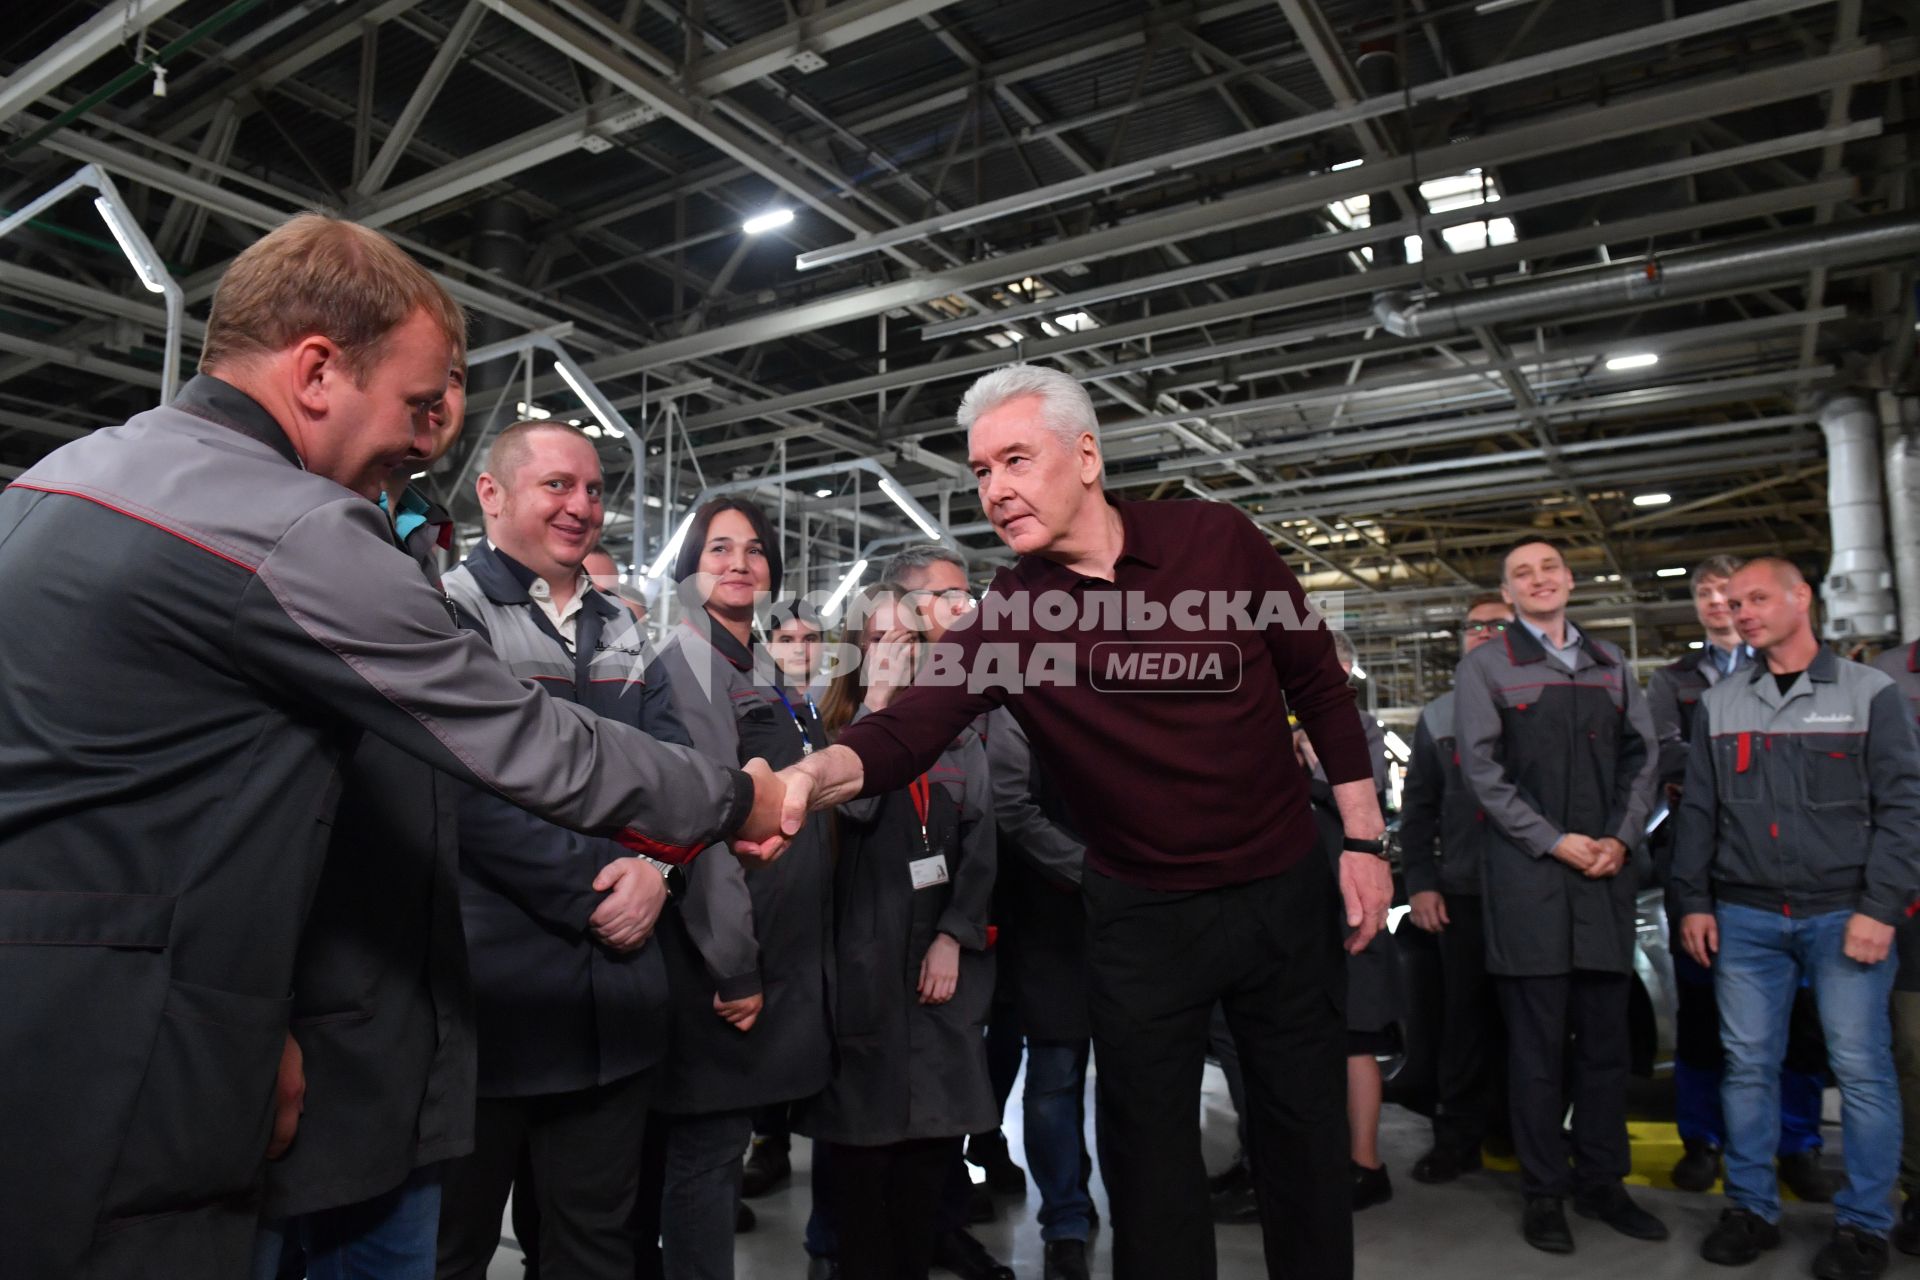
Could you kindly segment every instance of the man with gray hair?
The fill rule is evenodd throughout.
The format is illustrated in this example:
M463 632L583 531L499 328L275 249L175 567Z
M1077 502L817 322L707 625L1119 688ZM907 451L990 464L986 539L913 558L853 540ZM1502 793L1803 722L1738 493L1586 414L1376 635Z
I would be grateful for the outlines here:
M1216 1259L1197 1109L1211 1007L1223 1002L1246 1069L1254 1161L1269 1273L1338 1280L1352 1273L1341 946L1305 772L1283 751L1289 707L1299 717L1330 777L1345 837L1338 878L1356 951L1383 926L1392 885L1380 845L1384 829L1362 727L1326 626L1269 540L1233 506L1208 502L1121 502L1104 492L1097 417L1084 387L1063 372L1018 364L985 375L967 392L958 413L986 519L1021 559L997 574L982 604L933 647L912 689L782 775L788 789L783 829L797 831L806 811L907 786L976 715L1007 706L1079 821L1088 851L1081 885L1087 908L1092 1026L1097 1055L1102 1169L1112 1198L1115 1280L1213 1277Z

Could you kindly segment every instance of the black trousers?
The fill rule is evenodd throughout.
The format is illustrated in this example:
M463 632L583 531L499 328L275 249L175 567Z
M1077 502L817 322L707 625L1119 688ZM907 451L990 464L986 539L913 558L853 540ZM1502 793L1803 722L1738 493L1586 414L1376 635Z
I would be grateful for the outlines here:
M960 1159L961 1137L909 1141L877 1147L830 1144L828 1193L838 1231L838 1267L842 1280L925 1280L931 1264L936 1236L935 1223L953 1165Z
M1630 1061L1628 1016L1629 978L1625 974L1578 971L1565 975L1497 978L1510 1043L1509 1088L1514 1145L1522 1168L1524 1193L1561 1198L1617 1184L1631 1169L1626 1109L1626 1087ZM1572 1163L1570 1169L1562 1119L1572 1102ZM1572 1080L1566 1080L1570 1060Z
M1082 887L1089 923L1090 1007L1097 1063L1097 1138L1112 1207L1114 1280L1213 1280L1216 1258L1198 1120L1198 1099L1213 1007L1221 1003L1242 1059L1247 1093L1246 1117L1269 1276L1308 1280L1341 1280L1352 1275L1352 1230L1345 1091L1344 957L1339 944L1339 895L1326 860L1315 850L1283 874L1246 884L1186 894L1143 889L1088 871Z
M1506 1037L1495 982L1486 970L1486 938L1482 899L1478 895L1444 894L1450 922L1437 937L1443 984L1442 1022L1437 1070L1437 1095L1433 1126L1436 1145L1477 1147L1490 1129L1504 1130Z
M569 1093L522 1098L481 1098L476 1109L475 1151L446 1165L438 1249L437 1280L483 1280L499 1242L502 1215L524 1152L529 1157L534 1184L520 1193L533 1195L539 1208L537 1252L543 1280L633 1280L635 1266L632 1218L653 1072L647 1071L604 1086Z

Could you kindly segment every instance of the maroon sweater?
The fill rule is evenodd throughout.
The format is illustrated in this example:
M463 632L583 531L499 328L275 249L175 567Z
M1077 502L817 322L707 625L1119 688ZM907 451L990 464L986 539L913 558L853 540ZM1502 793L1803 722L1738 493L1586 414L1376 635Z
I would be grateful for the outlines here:
M901 789L929 765L971 719L1007 704L1084 832L1092 869L1132 884L1162 891L1188 891L1242 883L1279 873L1316 849L1318 833L1309 808L1307 775L1296 764L1287 721L1289 706L1308 733L1332 783L1373 778L1361 722L1324 624L1309 616L1299 582L1254 525L1231 506L1198 501L1115 502L1125 533L1112 584L1031 555L997 574L979 610L935 645L916 682L888 707L849 726L838 739L863 760L865 795Z

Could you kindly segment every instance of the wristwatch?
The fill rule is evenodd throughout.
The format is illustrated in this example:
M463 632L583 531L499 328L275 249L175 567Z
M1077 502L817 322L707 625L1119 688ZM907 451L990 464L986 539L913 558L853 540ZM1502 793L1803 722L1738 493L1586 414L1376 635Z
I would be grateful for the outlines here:
M1373 840L1365 840L1348 836L1343 838L1342 850L1381 856L1385 855L1385 839Z
M660 873L665 884L670 901L678 901L685 892L687 881L684 871L680 866L655 859L639 853L637 856Z

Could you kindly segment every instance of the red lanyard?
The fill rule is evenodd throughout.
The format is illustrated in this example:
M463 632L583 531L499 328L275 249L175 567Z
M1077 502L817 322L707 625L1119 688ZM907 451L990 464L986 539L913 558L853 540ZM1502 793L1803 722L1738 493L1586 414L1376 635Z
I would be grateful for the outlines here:
M923 838L923 846L930 853L930 838L928 832L928 825L931 789L928 775L923 773L908 786L909 793L918 818Z

